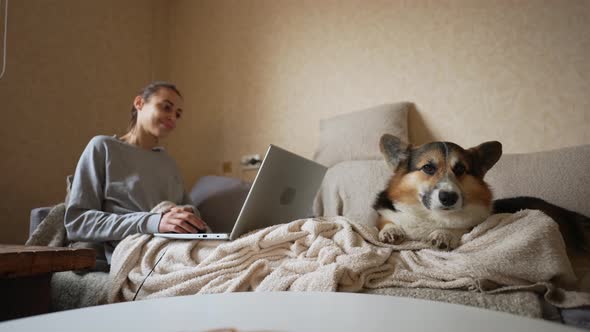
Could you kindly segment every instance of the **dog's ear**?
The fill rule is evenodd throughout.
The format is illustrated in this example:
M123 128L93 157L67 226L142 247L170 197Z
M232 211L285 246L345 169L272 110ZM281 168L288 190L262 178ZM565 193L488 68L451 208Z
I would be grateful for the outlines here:
M475 147L468 149L468 151L471 155L473 159L474 166L478 169L477 175L482 177L486 174L488 170L492 168L500 158L502 154L502 144L497 141L488 141L490 142L485 142Z
M407 160L409 154L408 150L410 146L409 144L402 141L398 138L390 134L383 134L380 140L380 150L384 157L387 163L395 170L399 165L401 161Z

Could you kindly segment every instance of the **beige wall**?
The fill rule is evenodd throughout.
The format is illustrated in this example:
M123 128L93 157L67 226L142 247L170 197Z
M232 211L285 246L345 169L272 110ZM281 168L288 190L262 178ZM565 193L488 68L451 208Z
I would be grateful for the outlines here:
M0 111L2 116L0 136L0 185L3 194L0 203L1 222L0 243L23 243L28 233L29 212L31 208L55 204L63 200L65 193L65 175L73 173L78 158L89 139L96 134L120 133L127 125L129 108L133 96L162 66L151 62L162 60L151 55L158 41L153 41L152 24L154 8L152 1L134 0L118 1L114 0L92 1L64 0L22 1L9 1L8 54L6 74L0 81Z
M183 135L173 145L178 154L191 157L183 162L184 172L193 180L204 173L219 172L222 160L234 160L234 168L240 155L254 152L263 153L270 142L311 157L318 143L319 119L391 101L411 101L417 105L418 112L411 115L410 136L416 144L432 139L451 140L467 147L488 140L502 140L506 152L530 152L590 142L590 61L590 1L495 1L481 0L447 1L311 0L307 1L261 0L238 1L220 0L174 1L171 10L171 49L178 50L170 64L172 79L181 83L194 112L186 125L196 130Z
M166 145L179 162L188 187L204 174L220 174L222 160L233 160L234 176L240 154L262 153L270 142L310 157L318 143L319 119L391 101L413 101L419 110L411 116L410 137L417 144L432 139L447 139L466 146L492 139L502 140L507 152L536 151L590 142L590 63L586 60L590 51L590 1L567 1L378 1L193 0L179 1L153 0L99 1L10 1L8 66L6 76L0 80L0 110L4 126L0 133L0 184L3 191L0 243L22 243L26 238L30 208L58 203L63 198L65 175L72 173L79 155L90 137L102 133L119 133L125 128L131 96L147 81L155 78L175 81L185 95L186 111L181 125Z

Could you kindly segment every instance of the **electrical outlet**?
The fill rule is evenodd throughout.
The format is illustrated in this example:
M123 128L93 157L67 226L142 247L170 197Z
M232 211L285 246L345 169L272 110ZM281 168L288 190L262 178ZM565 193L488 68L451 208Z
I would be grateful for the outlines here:
M262 161L259 154L251 154L249 155L245 155L241 157L240 162L242 169L246 170L251 169L259 169Z

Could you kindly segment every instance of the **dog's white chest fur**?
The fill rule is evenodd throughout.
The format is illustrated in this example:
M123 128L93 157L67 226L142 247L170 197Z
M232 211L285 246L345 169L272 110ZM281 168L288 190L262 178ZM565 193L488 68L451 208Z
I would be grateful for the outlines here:
M466 206L459 210L450 212L442 212L430 211L408 205L396 204L396 208L400 211L394 211L387 209L381 209L378 211L382 218L393 223L398 226L404 231L406 239L423 241L431 237L433 232L443 230L451 232L455 235L460 236L468 231L473 227L482 222L490 215L490 207L479 205L472 205Z
M392 210L383 209L378 211L383 219L390 221L403 229L406 235L407 239L414 240L422 240L428 237L434 230L444 228L443 226L434 221L429 220L422 217L418 217L409 213L399 212L392 211Z

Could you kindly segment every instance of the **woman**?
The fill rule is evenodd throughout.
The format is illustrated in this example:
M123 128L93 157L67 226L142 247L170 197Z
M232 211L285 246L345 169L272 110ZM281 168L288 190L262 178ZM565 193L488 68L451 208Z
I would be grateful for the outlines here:
M121 137L99 136L92 138L79 159L69 196L65 216L65 224L69 241L104 242L106 259L109 263L116 244L126 236L136 233L153 233L160 232L193 233L204 231L207 226L201 219L196 207L185 207L193 204L184 190L181 176L174 160L157 144L174 130L182 113L183 100L181 94L174 85L163 82L152 82L133 101L131 122L127 133ZM170 201L178 205L165 213L147 213L161 201Z

